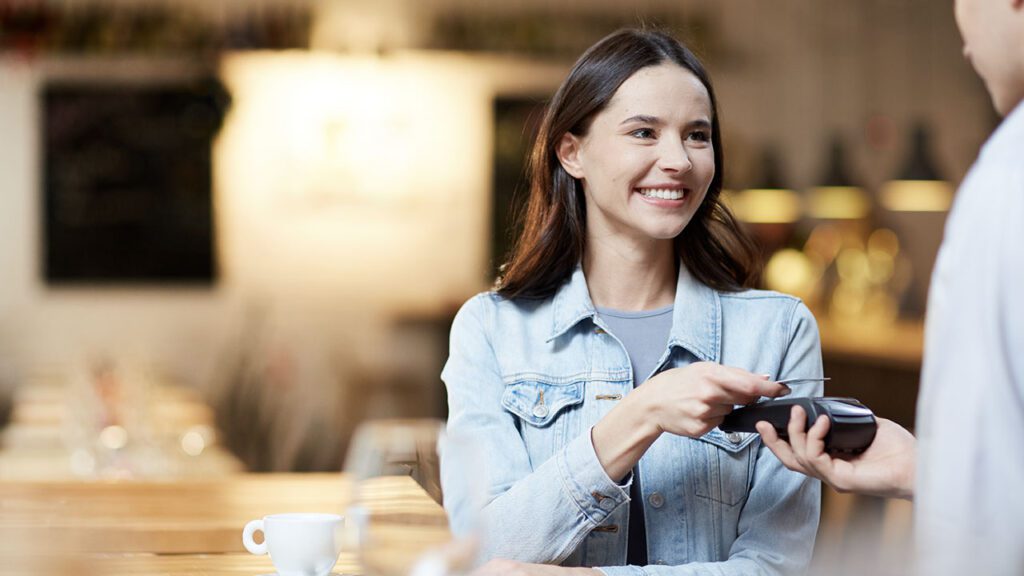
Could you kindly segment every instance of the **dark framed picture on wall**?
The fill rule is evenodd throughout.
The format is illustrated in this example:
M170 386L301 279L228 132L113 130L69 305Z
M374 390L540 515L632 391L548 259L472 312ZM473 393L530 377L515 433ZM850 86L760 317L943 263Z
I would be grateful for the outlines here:
M490 279L497 275L499 267L509 258L517 232L517 215L523 208L529 196L529 182L526 170L526 158L536 136L545 108L544 97L499 96L493 102L494 131L494 161L491 236Z
M231 98L216 78L207 75L149 82L84 79L80 78L47 80L40 91L42 158L42 267L45 283L52 285L107 285L136 284L213 285L217 278L216 243L212 188L212 146Z

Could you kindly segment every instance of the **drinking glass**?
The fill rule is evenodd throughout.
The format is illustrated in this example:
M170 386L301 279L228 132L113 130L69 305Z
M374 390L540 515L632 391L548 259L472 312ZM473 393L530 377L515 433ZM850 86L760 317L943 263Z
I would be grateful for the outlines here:
M360 426L354 435L345 466L353 481L353 500L347 514L350 544L356 547L364 572L369 576L449 576L463 574L472 569L479 545L477 523L485 489L485 479L479 447L470 438L446 434L442 421L433 419L370 420ZM453 505L459 508L459 526L450 526L442 507L445 499L441 481L442 474Z

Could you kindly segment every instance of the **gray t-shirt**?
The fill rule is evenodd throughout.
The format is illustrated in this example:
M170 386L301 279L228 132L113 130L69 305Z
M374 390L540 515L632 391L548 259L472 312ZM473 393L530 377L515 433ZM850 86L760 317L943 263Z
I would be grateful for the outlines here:
M597 307L598 313L610 332L623 343L633 368L634 378L634 388L649 378L666 348L672 325L672 317L673 305L663 308L646 311L632 312ZM646 529L643 505L643 493L638 469L633 469L633 480L630 491L630 510L627 547L627 565L648 565Z
M620 340L625 347L633 368L634 376L634 387L641 384L649 378L666 348L672 325L672 318L673 305L668 307L645 311L623 311L598 307L597 312L611 333Z

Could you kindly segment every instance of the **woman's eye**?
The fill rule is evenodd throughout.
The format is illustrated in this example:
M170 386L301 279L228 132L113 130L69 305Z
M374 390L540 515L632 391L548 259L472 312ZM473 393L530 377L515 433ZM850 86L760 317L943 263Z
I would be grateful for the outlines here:
M690 133L689 138L701 142L706 142L710 141L710 135L705 131L695 131Z
M653 129L647 128L642 128L630 132L630 135L637 138L646 139L650 139L655 137L655 133Z

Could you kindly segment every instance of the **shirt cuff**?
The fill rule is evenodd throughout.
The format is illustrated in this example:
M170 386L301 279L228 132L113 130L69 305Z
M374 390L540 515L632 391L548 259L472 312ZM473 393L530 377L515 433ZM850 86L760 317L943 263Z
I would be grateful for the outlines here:
M631 474L624 485L616 484L606 473L599 461L591 439L591 429L572 440L558 456L558 467L562 482L569 495L592 522L599 524L622 504L629 502L629 490L632 480Z

